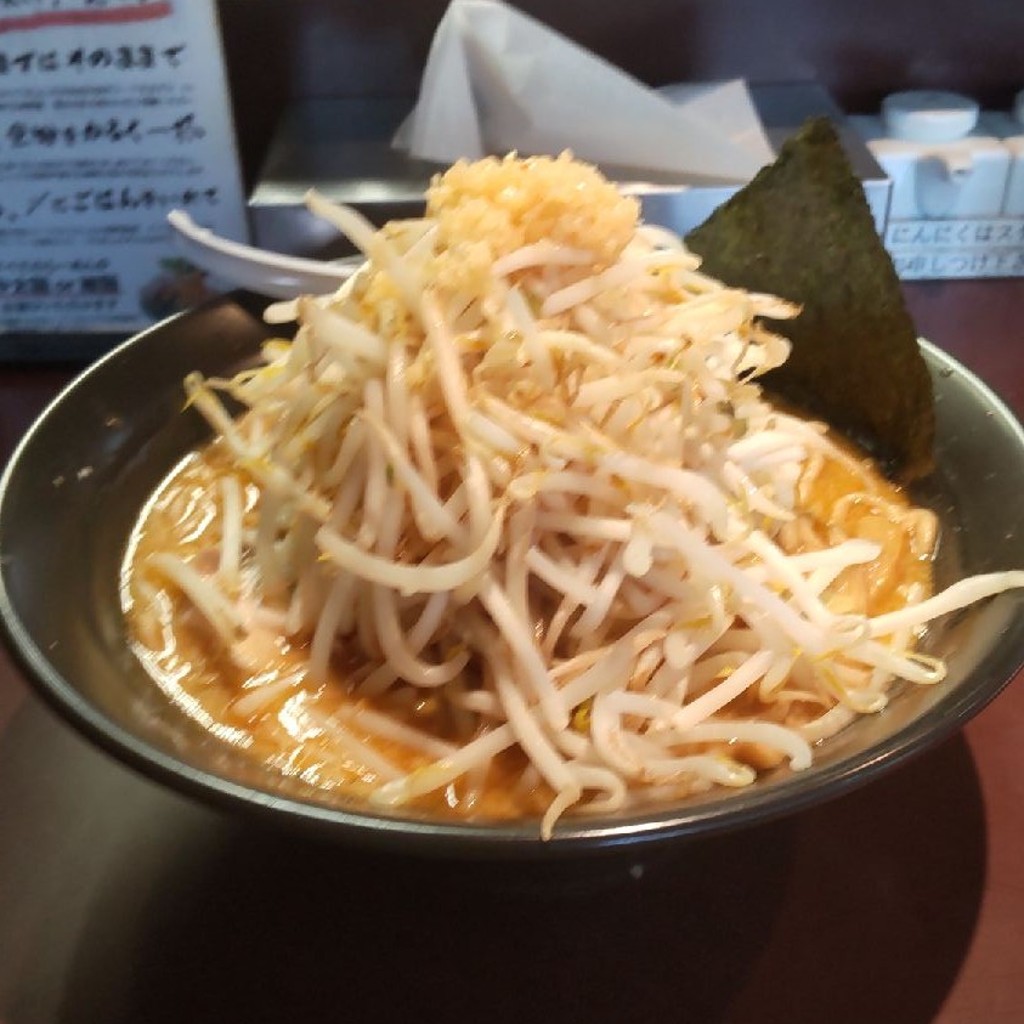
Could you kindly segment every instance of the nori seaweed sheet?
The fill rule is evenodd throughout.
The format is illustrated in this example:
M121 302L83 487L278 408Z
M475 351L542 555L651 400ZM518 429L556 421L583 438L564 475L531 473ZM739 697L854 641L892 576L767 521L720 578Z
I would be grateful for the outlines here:
M769 292L800 304L803 311L792 321L768 321L767 326L791 339L792 352L786 364L761 378L764 387L826 422L869 450L890 473L908 480L926 474L933 466L934 402L931 382L891 259L878 236L861 184L850 167L833 125L824 118L810 120L784 144L778 158L685 238L688 246L703 259L701 270L727 283L753 291Z

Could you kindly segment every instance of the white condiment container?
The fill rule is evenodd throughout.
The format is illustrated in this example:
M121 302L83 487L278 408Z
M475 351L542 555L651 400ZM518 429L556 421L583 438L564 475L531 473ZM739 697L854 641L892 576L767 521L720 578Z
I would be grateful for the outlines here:
M955 93L922 90L892 94L884 100L881 116L862 116L849 119L893 182L889 215L891 219L997 217L1002 211L1010 165L1010 150L997 138L978 129L979 107L973 100Z
M1012 112L984 112L979 119L979 128L999 138L1010 153L1010 164L1006 189L1002 206L1002 213L1006 216L1024 217L1024 88L1017 94Z

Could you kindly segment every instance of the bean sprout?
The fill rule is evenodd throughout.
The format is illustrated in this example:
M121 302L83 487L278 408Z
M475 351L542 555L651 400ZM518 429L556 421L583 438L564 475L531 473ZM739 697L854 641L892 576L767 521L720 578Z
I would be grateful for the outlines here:
M252 662L267 622L279 622L280 684L246 692L235 712L257 719L302 697L302 719L326 754L279 753L273 761L322 779L330 766L346 762L372 807L397 808L441 792L450 806L482 807L493 774L510 794L537 800L544 837L570 807L597 814L719 786L749 786L762 766L785 761L797 772L811 764L812 747L861 712L881 709L894 678L930 685L943 677L942 662L913 650L916 636L931 619L1024 583L1024 571L967 579L930 598L925 554L936 537L932 514L907 508L863 461L816 426L773 408L754 380L785 357L789 345L761 323L799 312L783 300L727 287L699 273L696 259L671 232L637 225L637 207L587 168L563 158L460 163L431 187L426 218L375 230L359 215L311 194L310 207L346 233L368 262L336 295L273 306L272 321L299 320L295 342L266 345L261 366L226 382L189 377L189 400L215 431L221 479L201 538L190 547L175 539L137 556L138 588L171 590L234 662ZM221 391L246 407L237 420L225 411ZM821 507L828 474L843 497Z

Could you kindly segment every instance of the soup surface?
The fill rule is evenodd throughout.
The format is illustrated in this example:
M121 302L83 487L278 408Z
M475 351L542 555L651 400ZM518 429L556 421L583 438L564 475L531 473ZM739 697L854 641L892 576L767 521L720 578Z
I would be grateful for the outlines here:
M139 520L124 567L122 591L136 651L160 688L183 712L272 771L299 778L311 788L361 801L383 780L372 755L378 752L389 766L407 773L425 768L446 751L422 742L423 734L454 744L464 741L479 725L430 691L360 696L357 681L366 676L364 659L354 645L336 644L327 676L315 681L308 676L309 634L286 637L272 620L253 630L242 648L229 652L190 600L147 564L152 556L170 550L212 576L217 573L221 534L221 491L225 477L235 475L244 496L246 526L253 535L258 527L259 487L238 468L223 442L215 442L184 460L169 476ZM843 449L849 461L822 459L804 491L803 513L786 532L785 547L794 553L822 548L836 536L861 538L880 544L880 556L868 564L846 570L829 590L831 607L876 616L930 595L934 526L930 513L913 511L903 492L851 449ZM553 796L544 781L525 773L526 761L520 750L507 750L494 757L484 773L460 778L415 800L417 806L443 816L501 819L541 815ZM723 716L777 722L798 728L820 716L829 699L761 700L750 690L725 707ZM782 754L756 742L733 742L697 744L725 761L751 765L757 771L777 766ZM376 714L409 726L418 735L415 744L380 735ZM708 788L706 779L685 776L656 794L677 797ZM466 688L482 685L472 665L467 672ZM241 589L258 585L242 564Z

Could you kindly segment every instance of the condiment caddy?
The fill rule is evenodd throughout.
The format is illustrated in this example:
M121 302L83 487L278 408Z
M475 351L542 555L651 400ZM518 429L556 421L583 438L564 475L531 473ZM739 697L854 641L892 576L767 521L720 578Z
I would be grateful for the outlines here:
M902 279L927 279L1024 276L1024 89L1010 112L982 111L973 99L954 93L935 91L909 91L887 96L878 115L849 118L891 180L892 190L884 241Z

